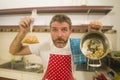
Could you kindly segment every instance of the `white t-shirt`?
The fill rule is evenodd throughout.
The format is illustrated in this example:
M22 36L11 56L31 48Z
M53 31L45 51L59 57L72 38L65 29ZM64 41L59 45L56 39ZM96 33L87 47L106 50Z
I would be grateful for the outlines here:
M63 48L59 48L55 47L52 41L45 41L45 42L37 44L33 44L29 46L30 50L32 53L33 54L35 54L41 57L43 65L46 71L48 64L49 58L51 53L54 54L68 55L72 54L71 53L70 45L68 41L68 44ZM73 63L72 61L72 63L71 66Z

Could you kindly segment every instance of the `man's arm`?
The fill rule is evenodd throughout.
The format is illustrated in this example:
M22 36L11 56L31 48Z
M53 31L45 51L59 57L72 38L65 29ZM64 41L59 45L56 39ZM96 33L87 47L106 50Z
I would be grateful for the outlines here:
M28 46L23 46L22 43L21 43L25 35L24 34L24 33L19 32L15 38L12 42L10 46L10 53L14 55L26 55L31 53Z
M20 29L20 31L16 36L14 40L12 42L9 49L10 53L14 55L24 55L31 54L30 50L28 46L24 46L22 45L22 41L30 29L30 25L32 21L33 23L33 19L30 17L26 17L28 18L24 18L24 19L20 21L19 25Z

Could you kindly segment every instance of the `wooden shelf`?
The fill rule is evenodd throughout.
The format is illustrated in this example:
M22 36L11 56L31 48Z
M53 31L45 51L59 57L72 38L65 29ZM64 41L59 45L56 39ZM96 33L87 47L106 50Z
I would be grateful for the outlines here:
M0 9L0 15L3 15L10 14L8 15L13 14L25 14L32 13L30 12L34 9L37 9L37 12L40 13L80 13L95 14L106 14L112 10L113 6L55 6L53 7L38 7L24 8L20 8L6 9Z
M0 80L15 80L17 79L13 79L4 77L0 77Z
M37 7L21 8L5 9L0 9L0 15L4 15L19 14L31 14L31 13L33 9L37 9L37 13L79 13L94 14L106 14L110 12L112 10L113 6L55 6L53 7ZM19 30L19 29L18 25L0 25L0 32L18 32ZM88 24L83 24L81 25L73 25L72 30L74 32L78 32L82 33L83 32L87 32L88 28L87 30ZM35 25L34 30L33 28L33 32L48 32L50 31L48 26L46 25ZM103 31L104 32L112 29L113 26L104 26Z
M18 32L19 30L19 29L18 25L0 25L0 32ZM73 25L72 28L72 32L74 32L83 33L88 31L88 24L84 24L80 25ZM50 27L46 25L35 25L33 29L33 32L49 32L50 31ZM109 30L113 30L112 29L113 26L104 26L103 30L101 31L105 32Z

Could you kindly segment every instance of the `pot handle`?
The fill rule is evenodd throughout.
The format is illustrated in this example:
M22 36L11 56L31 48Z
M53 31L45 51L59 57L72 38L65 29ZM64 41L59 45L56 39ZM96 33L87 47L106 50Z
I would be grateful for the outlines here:
M93 60L93 63L90 63L90 60L88 58L87 65L87 66L96 67L100 67L102 64L100 59L99 58L98 63L95 63L95 65Z

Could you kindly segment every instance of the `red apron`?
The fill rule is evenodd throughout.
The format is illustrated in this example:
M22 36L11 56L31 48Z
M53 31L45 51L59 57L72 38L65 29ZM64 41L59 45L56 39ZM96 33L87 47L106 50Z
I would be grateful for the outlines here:
M42 80L74 80L72 73L71 60L71 55L66 55L54 54L50 54L50 59L49 60L48 67L44 76Z

